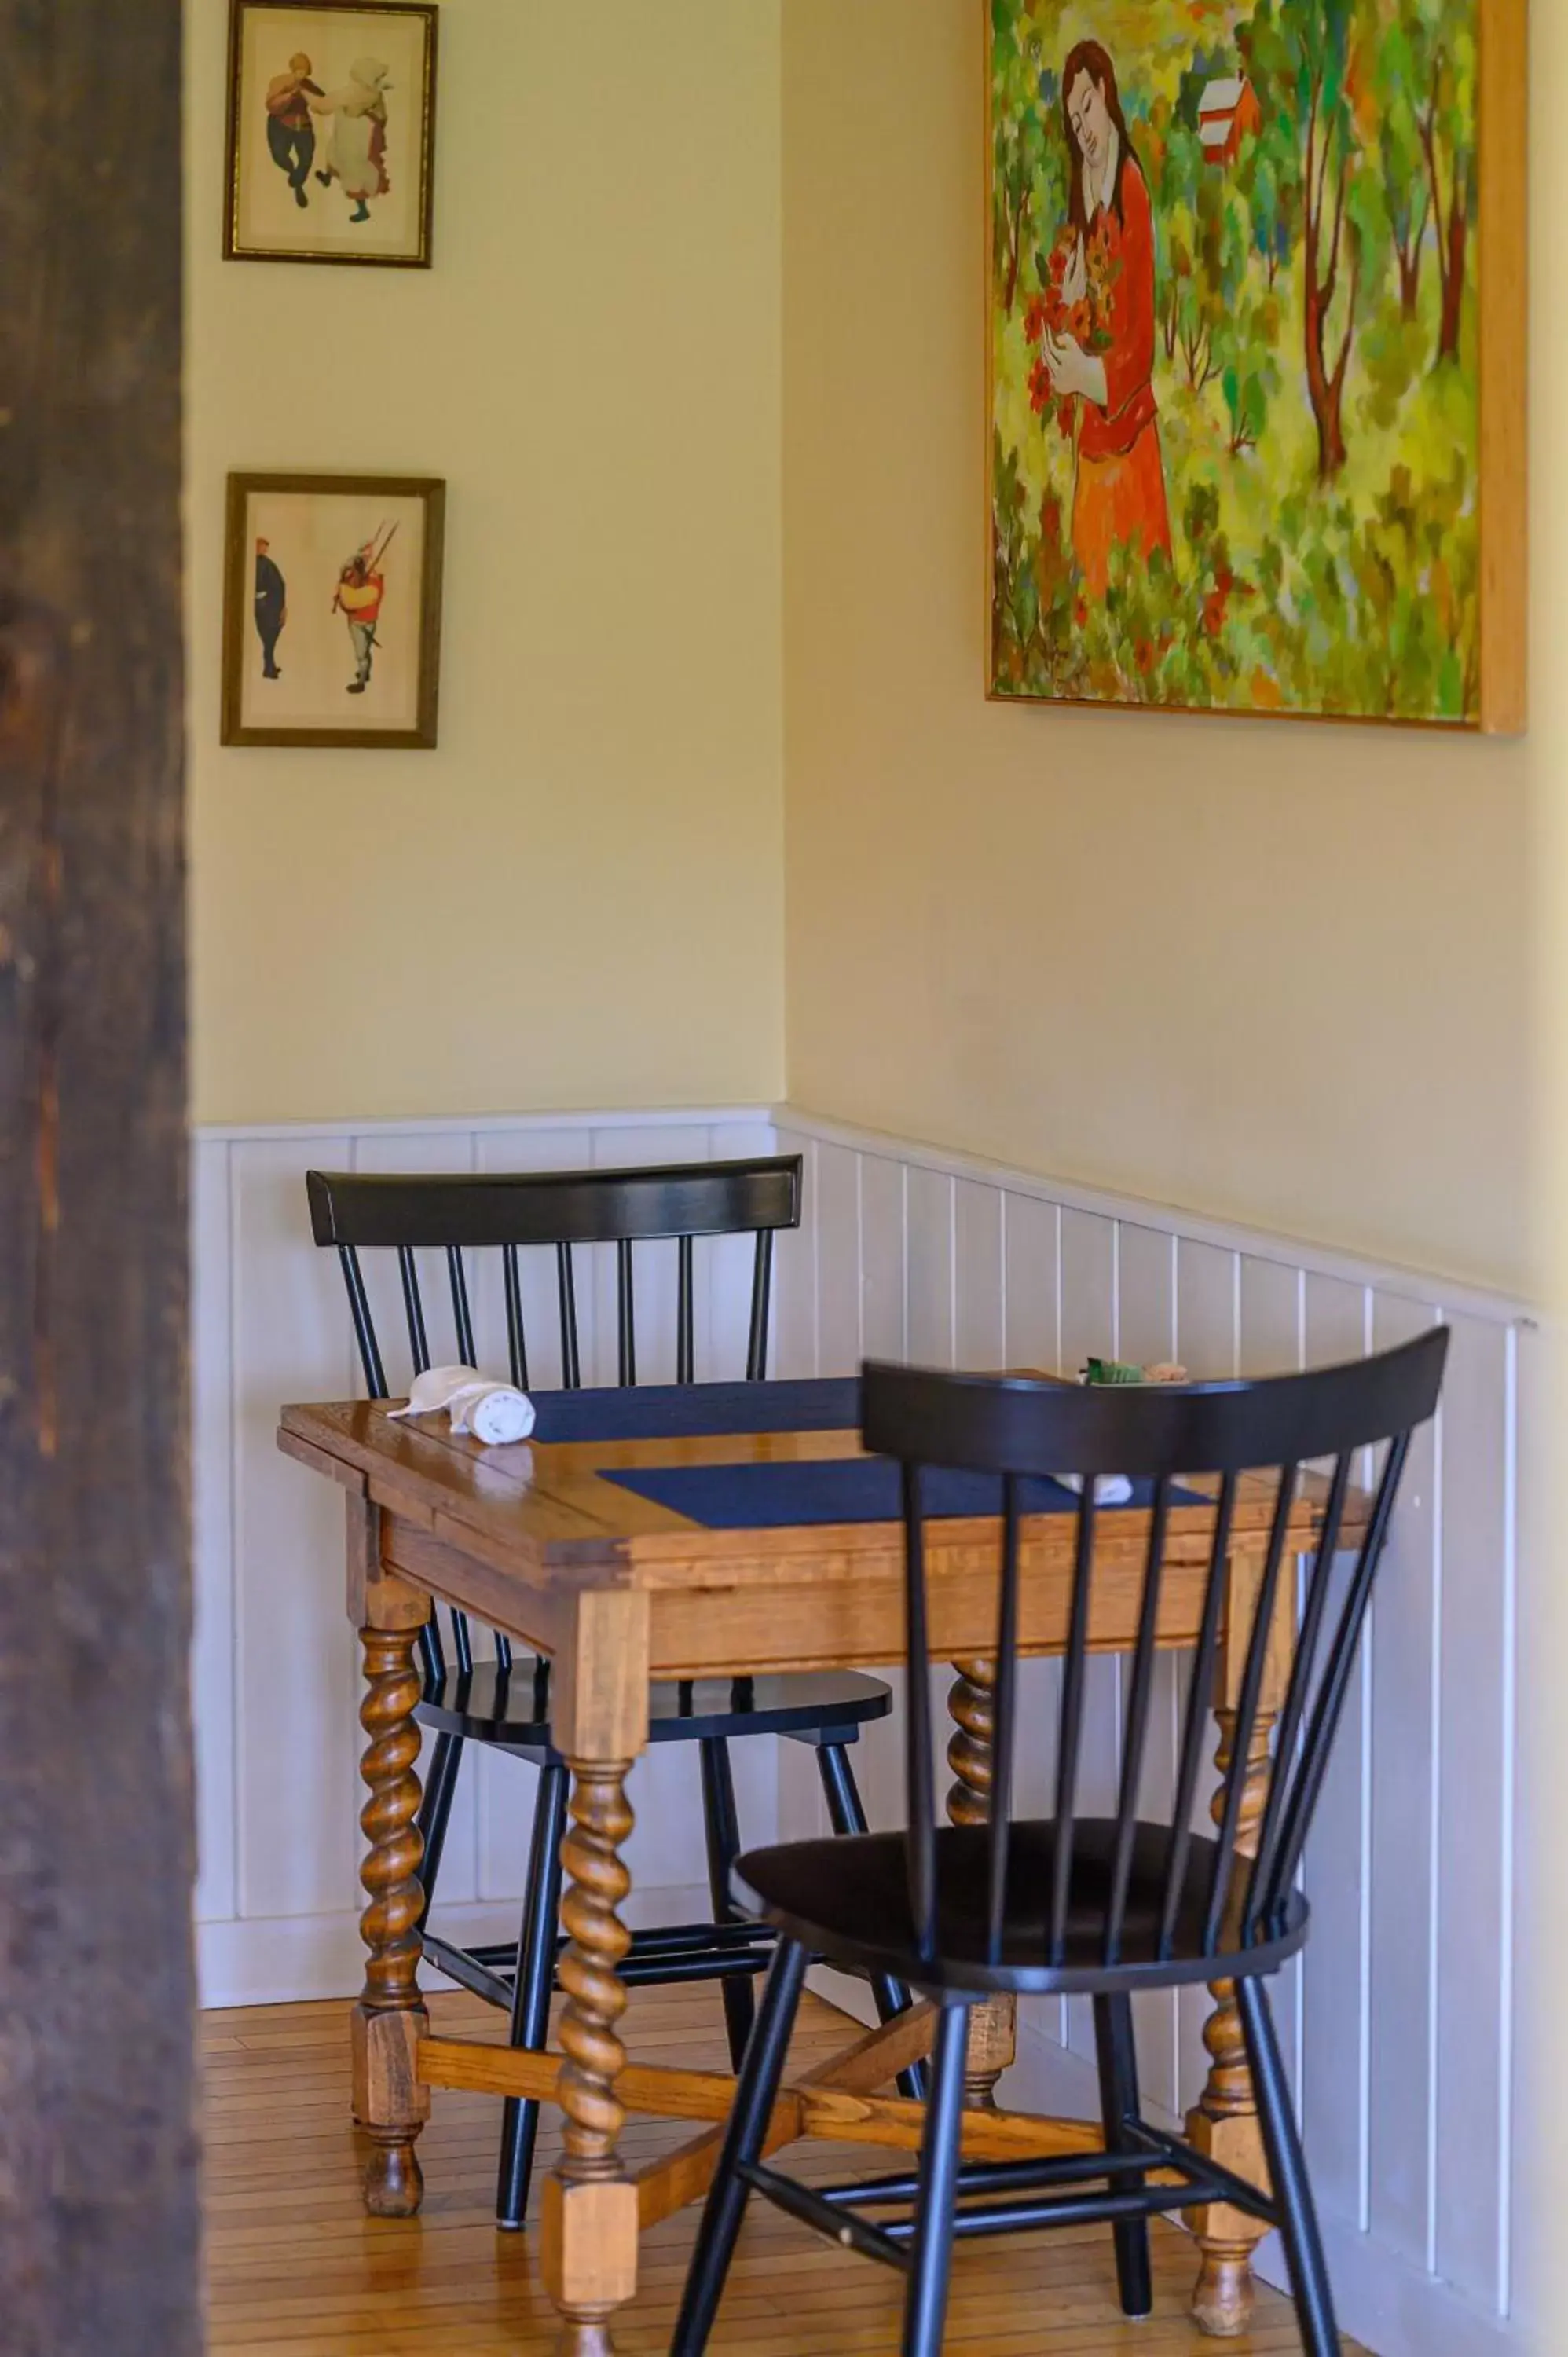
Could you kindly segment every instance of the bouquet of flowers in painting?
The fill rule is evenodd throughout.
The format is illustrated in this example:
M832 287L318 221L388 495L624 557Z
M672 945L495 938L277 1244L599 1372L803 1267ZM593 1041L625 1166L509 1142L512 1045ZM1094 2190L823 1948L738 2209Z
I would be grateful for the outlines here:
M991 0L991 691L997 694L1475 724L1481 716L1479 0Z
M1045 350L1048 340L1071 338L1087 351L1103 353L1113 346L1111 292L1117 266L1103 221L1098 215L1086 241L1069 231L1063 231L1051 253L1043 285L1026 312L1026 333L1030 348L1038 352L1029 374L1030 404L1037 414L1055 403L1062 433L1071 436L1076 420L1076 404L1071 396L1058 396Z

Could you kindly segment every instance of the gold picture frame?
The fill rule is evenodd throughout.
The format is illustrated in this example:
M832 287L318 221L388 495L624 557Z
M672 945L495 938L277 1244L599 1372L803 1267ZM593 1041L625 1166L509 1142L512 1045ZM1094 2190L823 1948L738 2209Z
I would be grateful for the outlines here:
M418 269L432 267L440 10L427 0L231 0L224 253L226 260Z
M220 742L226 746L333 748L344 749L434 749L438 738L446 484L436 479L241 472L228 481Z

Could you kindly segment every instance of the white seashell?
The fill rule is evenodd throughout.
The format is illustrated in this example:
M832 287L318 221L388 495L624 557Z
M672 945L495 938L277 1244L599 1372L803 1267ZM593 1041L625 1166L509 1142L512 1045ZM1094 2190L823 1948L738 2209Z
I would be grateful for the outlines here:
M415 1378L406 1407L388 1412L393 1420L435 1413L448 1407L455 1396L464 1389L484 1385L488 1380L478 1370L464 1366L444 1366L431 1369Z

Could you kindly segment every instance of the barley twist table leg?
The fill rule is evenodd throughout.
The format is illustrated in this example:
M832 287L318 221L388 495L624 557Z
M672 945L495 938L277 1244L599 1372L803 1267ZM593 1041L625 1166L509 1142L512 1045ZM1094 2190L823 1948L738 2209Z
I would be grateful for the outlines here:
M1206 2022L1203 2038L1212 2061L1204 2093L1186 2122L1188 2139L1197 2147L1248 2180L1266 2185L1267 2176L1234 1984L1224 1982L1210 1986L1216 2009ZM1228 2205L1213 2204L1189 2214L1202 2256L1191 2312L1204 2331L1217 2337L1238 2337L1249 2330L1255 2300L1251 2255L1268 2230L1263 2223ZM1269 1790L1273 1715L1260 1711L1250 1744L1237 1846L1243 1855L1252 1855ZM1236 1734L1235 1713L1217 1713L1220 1737L1215 1762L1221 1777L1211 1812L1219 1824Z
M625 2113L615 2088L627 2057L618 2029L628 1998L618 1970L631 1943L618 1911L630 1889L630 1878L619 1854L634 1825L624 1786L631 1764L575 1762L570 1828L562 1850L567 1886L562 1918L569 1941L559 1970L568 2001L558 2033L564 2056L557 2093L564 2114L564 2157L545 2193L546 2266L553 2296L563 2317L562 2357L611 2357L610 2319L636 2286L637 2195L618 2149Z
M986 1824L993 1779L993 1742L995 1728L995 1663L970 1659L953 1664L957 1675L947 1700L956 1730L949 1744L948 1760L955 1777L947 1802L950 1821L958 1826ZM1015 2000L1007 1995L974 2005L971 2013L964 2101L969 2109L996 2110L996 2083L1015 2060L1016 2044Z
M413 1716L423 1687L414 1663L415 1631L367 1628L361 1632L366 1682L360 1719L368 1739L360 1771L370 1793L360 1820L369 1846L360 1874L369 1900L360 1925L367 1953L364 1989L352 2019L355 2114L373 2147L365 2181L365 2206L373 2216L404 2217L416 2213L424 2189L415 2144L429 2110L428 2093L417 2084L417 2040L428 2027L419 1987L422 1837L416 1823L422 1792L415 1770L421 1741Z

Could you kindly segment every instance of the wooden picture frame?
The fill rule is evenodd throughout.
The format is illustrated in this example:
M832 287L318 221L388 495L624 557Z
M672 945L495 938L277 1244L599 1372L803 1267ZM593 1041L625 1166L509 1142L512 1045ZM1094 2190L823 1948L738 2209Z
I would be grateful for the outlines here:
M223 745L390 749L434 749L438 737L446 484L435 479L247 473L230 476L227 497L221 737Z
M432 267L440 10L428 0L231 0L223 251L226 260L416 269Z
M1528 88L1528 0L1405 0L1404 43L1354 39L1359 0L1331 10L1319 0L1217 0L1199 42L1187 0L984 0L985 690L988 700L1350 721L1496 735L1522 734L1528 718L1528 157L1520 92ZM1287 99L1294 71L1316 59L1328 73L1304 124ZM1138 369L1149 326L1128 328L1153 247L1155 364ZM1367 127L1378 107L1411 171L1402 183ZM1308 287L1307 228L1316 221L1319 284ZM1102 165L1092 211L1090 149ZM1070 126L1069 99L1091 118Z

